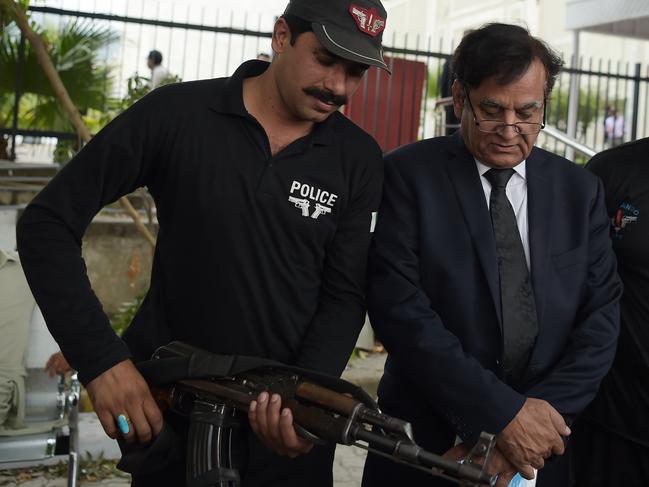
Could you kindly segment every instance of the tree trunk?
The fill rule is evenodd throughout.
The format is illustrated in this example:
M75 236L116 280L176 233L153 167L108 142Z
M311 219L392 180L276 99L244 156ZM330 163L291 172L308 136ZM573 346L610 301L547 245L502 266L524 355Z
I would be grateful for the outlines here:
M7 151L8 147L8 142L5 136L0 136L0 160L9 160L9 155Z

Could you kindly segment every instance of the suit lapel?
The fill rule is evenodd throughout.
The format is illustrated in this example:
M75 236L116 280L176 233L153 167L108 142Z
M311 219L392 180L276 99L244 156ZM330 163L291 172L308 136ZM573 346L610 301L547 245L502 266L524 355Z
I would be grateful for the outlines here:
M546 168L546 154L534 148L527 161L526 167L528 200L528 220L530 251L531 275L535 298L540 334L546 294L545 287L547 280L547 274L550 264L550 247L552 227L552 217L556 203L551 175Z
M500 300L499 277L495 243L489 212L474 158L467 150L459 132L454 135L450 151L451 155L446 165L448 174L456 192L458 201L486 278L501 329L502 321Z

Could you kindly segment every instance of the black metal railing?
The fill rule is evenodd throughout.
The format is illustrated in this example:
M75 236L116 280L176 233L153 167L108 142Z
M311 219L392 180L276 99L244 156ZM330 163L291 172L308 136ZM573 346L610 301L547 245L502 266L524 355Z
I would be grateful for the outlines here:
M105 78L104 90L111 98L125 95L126 78L146 70L145 57L149 49L158 48L163 52L165 67L185 81L230 75L243 60L256 57L260 52L270 53L270 39L274 16L261 14L236 16L202 10L202 15L190 14L189 6L182 21L172 11L171 20L160 18L160 5L155 12L117 14L62 9L45 6L34 0L29 9L32 16L39 24L50 26L57 24L60 30L69 20L88 19L117 33L120 40L102 50L97 61L113 67L111 74ZM559 130L569 132L570 82L577 82L576 119L575 139L587 146L600 150L607 145L604 123L609 107L616 107L619 115L625 119L624 138L628 140L649 136L649 66L591 59L580 59L569 63L558 78L547 108L548 122ZM378 105L364 113L371 114L372 123L359 123L378 138L389 139L387 131L398 131L398 136L392 143L401 144L435 135L439 117L435 113L435 100L440 97L439 81L443 65L451 52L443 52L441 41L434 46L429 36L403 37L400 43L394 33L390 38L384 39L386 55L393 59L407 61L405 69L423 69L425 76L420 80L422 94L419 106L403 84L377 77L366 79L359 90L360 103L364 106L371 103ZM33 141L45 136L76 139L74 134L45 130L41 133L27 130L19 125L20 101L24 93L24 77L19 66L16 72L15 101L11 127L0 130L0 134L10 134L11 155L15 157L16 145L27 136ZM418 110L416 131L402 130L407 117L401 116ZM561 154L563 147L555 140L546 142L546 147ZM383 113L377 107L382 104L390 107L389 113ZM382 124L378 117L388 117L390 121ZM372 99L371 92L381 94Z

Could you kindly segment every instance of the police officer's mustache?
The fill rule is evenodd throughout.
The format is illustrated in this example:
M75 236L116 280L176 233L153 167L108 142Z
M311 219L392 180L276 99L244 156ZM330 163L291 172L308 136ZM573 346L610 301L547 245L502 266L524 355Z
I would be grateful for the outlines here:
M348 100L346 96L333 94L333 92L312 87L302 89L306 94L314 97L325 103L334 105L338 106L342 106L346 104Z

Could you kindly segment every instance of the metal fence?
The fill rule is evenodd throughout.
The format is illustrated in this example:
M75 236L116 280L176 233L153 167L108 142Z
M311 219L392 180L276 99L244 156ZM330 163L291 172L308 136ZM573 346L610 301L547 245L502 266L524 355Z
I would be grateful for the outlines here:
M51 29L60 29L69 22L82 19L107 28L118 34L119 40L100 51L97 61L111 67L110 75L104 79L104 91L114 98L125 95L127 79L135 74L147 75L145 59L149 50L155 48L163 52L165 67L185 81L230 75L243 60L255 58L259 53L270 53L270 36L275 17L271 15L235 14L203 9L180 12L185 20L161 20L161 6L134 15L128 12L124 15L47 7L32 1L31 14L36 22ZM608 106L615 106L625 121L625 141L649 136L649 66L633 65L590 59L572 60L560 76L548 104L547 117L550 124L560 130L569 132L569 109L572 103L576 108L576 127L574 139L598 151L605 147L604 122ZM444 61L451 55L448 49L444 53L442 40L435 41L430 37L394 34L384 39L386 56L422 65L424 70L418 128L411 137L398 134L398 144L437 135L444 129L442 111L434 109L439 95L439 79ZM29 150L20 147L20 142L38 142L41 151L52 150L52 144L59 138L77 139L74 134L30 131L16 124L17 116L12 127L0 129L1 133L13 135L18 158L30 158ZM412 95L402 89L388 92L392 100L390 112L385 115L399 124L385 123L386 130L396 130L402 119L402 113L413 106ZM542 135L538 143L557 153L565 154L565 146L556 139ZM20 99L21 87L18 78L16 84L16 99ZM179 14L173 13L166 18L178 19ZM368 90L367 80L363 89ZM377 98L374 103L383 102Z
M624 142L649 136L649 66L643 66L639 63L635 64L580 58L577 63L573 60L562 72L558 79L548 104L548 120L551 125L564 132L571 132L569 109L571 103L575 103L574 137L577 141L596 150L602 150L613 142L605 137L605 121L611 107L619 113L615 116L622 127ZM562 144L555 138L540 137L540 142L554 152L563 153ZM577 99L571 100L572 95ZM572 82L575 86L571 89Z

